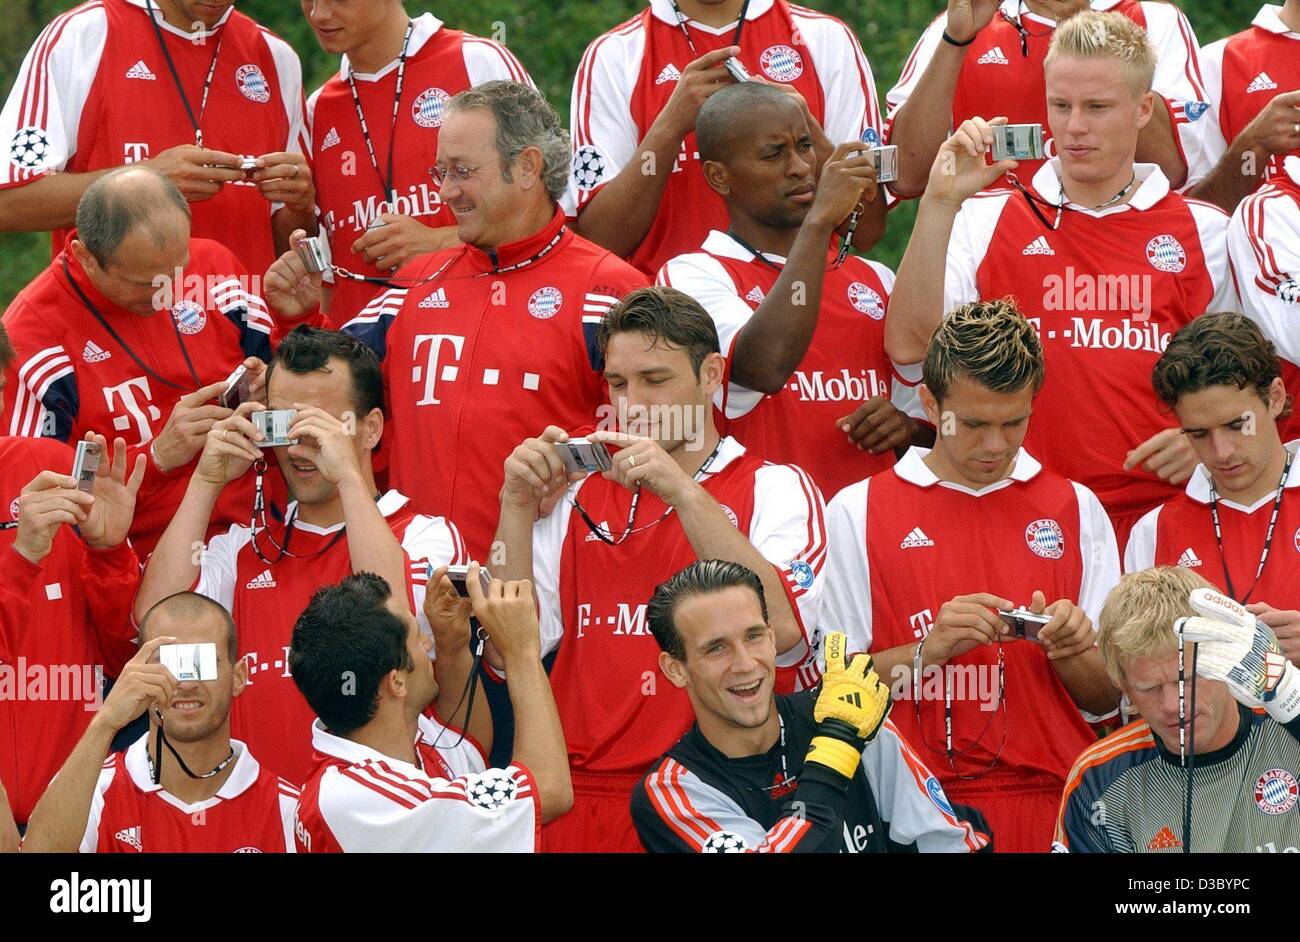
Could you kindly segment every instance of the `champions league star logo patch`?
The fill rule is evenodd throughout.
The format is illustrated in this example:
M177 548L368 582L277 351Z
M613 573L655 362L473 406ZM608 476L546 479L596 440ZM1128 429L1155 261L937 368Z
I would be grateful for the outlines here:
M761 70L772 80L786 83L793 82L803 74L803 65L800 53L789 45L779 44L768 48L761 54L759 62Z
M1260 810L1266 814L1273 815L1285 814L1294 808L1300 795L1300 787L1295 776L1283 769L1273 769L1263 773L1257 781L1254 790L1254 798Z
M1057 521L1050 519L1040 519L1029 524L1026 529L1025 536L1029 549L1037 555L1050 559L1058 559L1062 557L1064 552L1064 541L1063 532Z
M531 316L538 319L548 319L558 314L563 302L563 297L559 289L552 286L547 286L538 289L531 295L527 303L528 310Z
M412 116L414 121L422 127L429 128L441 127L446 103L451 99L447 92L440 88L432 87L425 90L418 95L412 105Z
M740 836L732 832L721 830L712 834L704 843L702 847L702 853L744 853L746 844Z
M847 295L850 302L856 310L876 320L881 320L885 314L885 309L883 300L878 293L865 284L855 281L848 288Z
M498 810L515 799L518 788L517 783L502 769L489 769L485 772L469 777L466 789L467 797L471 804L492 811Z
M585 145L578 149L574 156L572 173L576 184L582 190L590 190L603 180L606 169L606 162L598 149L590 145Z
M17 131L11 139L9 160L12 164L23 169L34 169L44 165L49 149L49 141L46 132L38 127L26 127Z
M236 69L235 80L238 89L249 100L258 103L267 103L270 99L270 90L266 78L258 66L254 64L246 64Z
M172 315L180 332L187 335L193 335L202 331L206 324L206 314L203 308L196 301L186 299L179 302L172 310Z
M1186 263L1186 254L1180 243L1173 235L1165 234L1152 239L1146 246L1146 256L1151 265L1161 271L1171 273L1178 273L1184 270Z

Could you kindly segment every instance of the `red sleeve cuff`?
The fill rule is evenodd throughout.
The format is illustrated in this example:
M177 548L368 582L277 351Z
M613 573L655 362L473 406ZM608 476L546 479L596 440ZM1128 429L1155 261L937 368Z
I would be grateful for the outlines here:
M33 563L20 553L15 546L11 545L8 556L8 571L6 575L14 585L26 580L33 580L38 577L43 570L43 563Z

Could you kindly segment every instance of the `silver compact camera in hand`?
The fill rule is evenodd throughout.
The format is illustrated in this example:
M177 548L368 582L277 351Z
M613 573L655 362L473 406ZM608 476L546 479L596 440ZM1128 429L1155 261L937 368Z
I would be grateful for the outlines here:
M1037 641L1040 629L1051 621L1052 615L1035 613L1026 609L1017 608L1007 611L999 610L998 614L1002 621L1009 627L1014 638L1033 641Z
M609 451L603 443L591 441L583 436L566 441L554 443L554 447L565 467L567 473L594 473L608 471L612 466L612 460Z
M878 183L884 183L895 182L898 178L898 149L896 145L885 145L870 148L862 152L870 159L876 171Z
M179 643L162 645L158 648L159 662L180 682L196 681L203 682L217 680L217 656L215 643Z
M296 410L269 410L252 412L249 417L255 428L264 436L263 440L255 442L258 447L264 449L297 445L299 440L289 438L289 432L296 415Z
M306 237L295 245L295 251L309 274L317 274L325 272L328 267L328 262L326 252L320 236Z
M991 127L993 137L992 156L995 161L1010 159L1020 161L1044 158L1044 143L1043 128L1041 124L1010 124Z
M102 455L100 446L96 442L83 440L77 443L71 476L76 480L75 488L87 494L92 493L95 480Z

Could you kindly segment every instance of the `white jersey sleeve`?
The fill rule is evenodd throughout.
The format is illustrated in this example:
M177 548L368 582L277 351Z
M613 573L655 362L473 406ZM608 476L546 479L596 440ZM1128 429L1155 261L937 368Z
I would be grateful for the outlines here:
M1256 322L1265 336L1274 343L1280 356L1291 363L1300 363L1300 267L1300 202L1284 191L1272 186L1265 186L1241 202L1234 213L1228 229L1228 245L1232 268L1241 297L1242 311ZM1288 158L1286 165L1294 177L1300 178L1300 158Z
M76 150L82 113L97 73L107 37L107 17L102 4L85 4L55 18L46 26L26 55L0 117L0 188L28 184L47 173L64 170Z
M306 116L301 61L291 45L263 28L262 33L275 63L279 79L279 87L289 126L288 136L285 145L285 152L311 155L308 124ZM277 209L283 204L274 204L273 209Z
M368 761L351 766L326 770L319 785L318 803L321 816L343 852L429 853L434 852L534 852L541 820L536 785L528 769L518 765L484 771L447 780L395 770L388 762Z
M1087 615L1096 628L1099 624L1100 612L1107 596L1120 579L1120 561L1116 537L1110 520L1099 500L1090 489L1076 482L1072 482L1078 503L1080 527L1079 538L1083 572L1076 603Z
M753 315L754 311L740 295L738 287L722 264L709 253L699 252L679 256L668 261L659 271L655 284L676 288L691 296L708 312L718 333L721 353L727 361L727 383L715 395L715 405L722 409L729 420L735 420L751 412L764 399L764 394L730 381L735 341L742 329Z
M903 366L891 360L891 364L894 374L891 378L891 403L900 411L923 422L929 422L919 395L919 383L910 382L903 377ZM883 263L859 257L861 261L875 272L885 290L886 310L893 295L896 281L895 272Z
M978 271L993 237L1003 210L1013 194L1007 191L995 191L976 195L966 200L954 221L946 259L944 290L944 315L956 307L980 299L977 282Z
M1191 183L1199 182L1222 158L1231 142L1227 141L1222 131L1223 85L1222 68L1228 37L1201 48L1199 57L1208 110L1203 119L1204 125L1201 129L1204 166L1198 169L1196 180L1191 180L1193 169L1189 167L1189 179Z
M870 651L873 639L870 564L866 544L866 527L870 478L841 490L830 502L827 509L830 559L826 580L826 596L821 625L821 634L837 630L847 634L851 651Z
M815 640L814 633L819 623L826 578L827 541L824 502L819 489L803 470L793 465L766 464L755 472L754 512L751 518L748 538L757 551L777 569L803 634L804 643L777 657L778 666L790 666L804 659Z
M1151 568L1155 565L1158 523L1161 507L1156 507L1144 515L1130 531L1124 554L1124 573L1132 573Z
M882 818L889 825L889 841L903 845L914 844L920 853L966 853L978 851L988 844L988 836L978 832L967 822L957 817L938 780L902 736L891 720L886 719L878 734L863 750L861 763Z
M300 796L300 789L282 778L277 778L278 793L277 797L284 837L286 853L297 853L295 834L295 814Z
M102 816L106 793L112 784L116 774L117 758L115 754L110 754L104 762L96 782L88 812L87 826L78 849L78 853L98 853L100 823Z
M432 637L432 629L423 610L430 568L435 569L445 565L464 565L469 562L466 547L457 528L448 520L440 516L417 515L408 523L400 542L408 561L411 601L421 629L427 636ZM431 649L431 657L437 653Z
M630 105L645 46L644 32L639 19L597 38L585 51L575 78L571 99L571 129L574 165L562 205L567 215L576 216L603 184L615 178L633 158L638 143L647 129L639 128L631 113Z
M233 611L233 600L238 578L237 563L240 550L251 541L251 533L248 527L240 525L232 525L225 533L219 534L210 539L200 554L200 572L198 580L192 591L215 601L228 611Z
M815 68L824 99L823 130L833 144L860 140L868 127L879 135L883 132L874 77L869 63L856 36L842 21L828 15L802 8L792 8L792 22L795 32L804 42Z
M501 43L494 40L465 34L462 48L466 70L471 86L477 86L493 80L502 80L524 84L531 88L536 87L528 72L514 54Z
M440 721L424 713L419 720L421 735L425 742L433 744L441 757L455 776L465 776L484 771L487 767L487 759L476 742L468 735L461 735L461 730L443 725Z
M922 34L913 49L901 73L898 81L886 96L888 119L891 125L898 111L908 99L920 80L933 57L946 27L946 11L936 17Z
M535 522L533 530L533 580L539 612L541 636L541 654L543 658L557 649L563 637L564 625L560 601L560 562L572 514L572 499L576 497L586 478L571 485L549 515Z
M1207 270L1212 283L1213 295L1205 311L1200 313L1234 312L1239 310L1240 302L1229 262L1228 239L1227 233L1229 217L1221 208L1210 203L1188 198L1187 203L1196 224Z
M1153 90L1167 100L1176 134L1176 141L1187 163L1188 179L1184 189L1205 176L1213 166L1209 162L1206 131L1211 120L1208 94L1205 88L1200 61L1200 49L1193 28L1185 15L1174 4L1144 0L1141 6L1148 38L1156 53L1156 68L1153 80Z

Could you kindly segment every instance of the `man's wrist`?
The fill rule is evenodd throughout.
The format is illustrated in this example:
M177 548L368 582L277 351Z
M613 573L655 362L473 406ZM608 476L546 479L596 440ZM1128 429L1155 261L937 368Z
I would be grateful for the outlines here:
M959 49L963 49L972 44L978 35L978 30L968 38L964 40L952 36L946 29L942 31L942 39L948 45Z
M38 553L34 548L25 546L23 543L16 541L13 545L14 551L33 566L40 567L43 563L44 559L48 556L52 549L52 539L49 546L44 553Z

